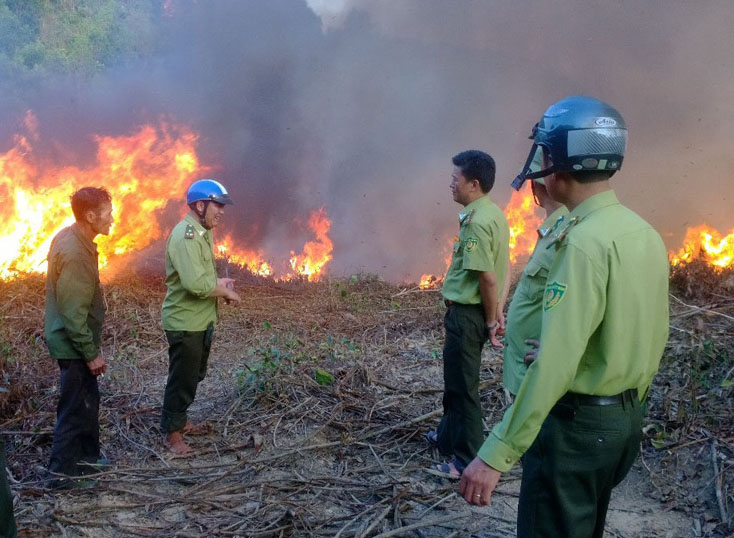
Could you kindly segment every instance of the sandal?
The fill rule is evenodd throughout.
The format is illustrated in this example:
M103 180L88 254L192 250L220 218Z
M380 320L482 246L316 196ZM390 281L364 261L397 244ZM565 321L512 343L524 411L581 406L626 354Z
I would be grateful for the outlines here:
M195 424L191 422L187 422L181 431L182 435L189 435L194 436L205 435L210 433L211 429L208 423Z
M435 469L439 472L446 475L451 478L456 479L460 478L465 468L465 466L459 459L455 459L449 463L443 462L436 465Z
M436 430L430 430L424 434L424 437L431 447L438 449L438 435Z

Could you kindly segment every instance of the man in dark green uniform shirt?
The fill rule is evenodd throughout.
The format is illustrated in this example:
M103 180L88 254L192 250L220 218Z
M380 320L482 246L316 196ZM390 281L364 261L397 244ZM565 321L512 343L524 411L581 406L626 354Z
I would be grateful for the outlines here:
M459 215L460 232L455 241L451 263L445 278L442 292L447 308L444 320L446 335L443 353L444 371L444 414L436 432L428 432L428 438L445 454L452 454L456 457L452 462L439 465L437 469L455 476L460 475L466 464L474 458L483 440L482 415L478 389L481 354L485 341L489 338L493 346L502 347L496 334L501 325L505 285L509 264L509 227L504 214L487 196L494 184L495 164L491 156L481 151L469 150L454 156L451 188L454 200L465 207Z
M219 222L224 213L224 205L233 203L227 191L219 182L209 179L193 182L187 193L187 201L190 211L172 230L166 245L166 279L167 291L162 307L162 322L169 346L169 369L162 410L161 426L165 434L165 444L174 455L191 456L193 451L184 440L184 435L200 432L203 428L188 421L187 411L195 396L198 384L205 376L217 313L217 297L223 297L229 301L239 302L241 297L232 289L233 279L217 278L212 230Z
M470 504L487 505L501 475L523 455L523 475L518 511L518 537L552 536L601 538L611 491L626 475L638 453L641 436L641 405L656 374L668 335L668 267L666 250L658 233L640 217L620 204L607 181L620 166L626 149L627 131L621 115L610 105L589 97L569 97L551 106L533 132L536 147L543 148L546 169L530 174L527 165L517 180L544 175L549 194L570 209L563 226L554 235L555 259L549 272L545 292L540 343L537 358L529 367L515 400L465 471L459 489Z
M101 331L105 310L99 278L97 247L93 240L99 234L108 235L113 222L111 198L108 192L103 188L84 187L71 196L71 205L76 222L58 233L52 241L48 257L48 272L46 281L45 338L51 356L57 360L61 371L60 392L49 470L53 477L60 475L76 476L90 470L89 463L94 464L100 459L99 432L99 394L97 376L106 372L106 363L101 353ZM50 487L66 487L74 484L58 478L51 478Z

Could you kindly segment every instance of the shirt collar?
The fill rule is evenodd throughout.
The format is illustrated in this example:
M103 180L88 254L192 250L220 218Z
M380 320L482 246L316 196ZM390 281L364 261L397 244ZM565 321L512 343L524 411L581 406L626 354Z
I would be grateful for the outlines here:
M491 200L488 195L482 195L480 197L464 207L464 208L459 214L459 219L462 223L466 217L476 210L491 203Z
M569 213L568 217L580 220L587 216L591 213L605 207L618 204L619 202L614 191L610 189L594 195L581 202L574 210Z
M74 234L79 240L83 246L93 254L97 255L97 247L96 243L88 239L84 234L79 226L76 222L71 225L71 229Z
M208 230L202 226L200 222L191 215L191 213L187 213L184 220L188 223L194 227L199 236L204 236Z
M546 236L549 232L563 220L564 216L568 213L567 209L563 204L557 208L545 219L541 225L537 230L538 236L542 238Z

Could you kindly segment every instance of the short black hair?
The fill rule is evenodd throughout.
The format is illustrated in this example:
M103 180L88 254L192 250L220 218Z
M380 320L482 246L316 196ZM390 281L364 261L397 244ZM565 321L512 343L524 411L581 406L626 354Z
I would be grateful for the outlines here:
M580 183L585 184L609 180L616 172L616 170L581 170L579 171L570 171L568 172L574 180Z
M494 159L488 154L479 150L468 150L455 155L452 159L452 163L459 168L466 179L470 181L476 179L479 183L483 193L488 193L494 185L496 168Z
M85 187L74 192L70 198L72 210L76 220L79 221L83 220L86 212L90 210L97 214L104 204L111 203L112 199L110 193L105 189L101 187Z

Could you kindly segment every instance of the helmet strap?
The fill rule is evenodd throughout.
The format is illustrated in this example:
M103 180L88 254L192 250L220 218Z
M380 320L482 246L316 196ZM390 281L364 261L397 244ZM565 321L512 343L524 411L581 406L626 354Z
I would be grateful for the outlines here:
M534 143L532 147L521 172L511 183L512 188L519 191L526 179L536 179L541 177L545 177L556 171L554 166L535 172L531 172L531 166L539 146Z
M192 208L196 215L198 216L200 224L205 228L208 229L206 225L205 216L209 206L210 200L198 200L204 203L203 211L199 211L197 206L197 202L192 203Z

